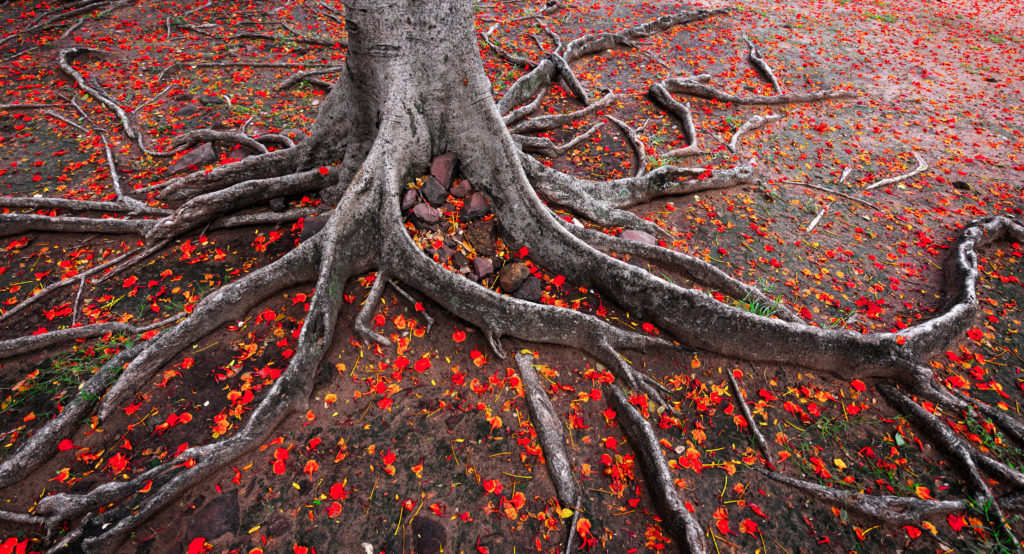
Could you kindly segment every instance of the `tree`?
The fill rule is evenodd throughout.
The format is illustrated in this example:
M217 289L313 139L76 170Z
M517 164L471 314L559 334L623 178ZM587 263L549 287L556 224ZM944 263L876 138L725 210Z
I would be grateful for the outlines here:
M1005 412L943 387L926 362L952 346L971 324L976 313L977 249L1004 236L1024 242L1024 226L1006 217L985 218L966 225L947 262L948 304L935 317L897 332L865 334L813 325L783 306L769 316L721 302L700 289L716 289L735 300L770 305L768 296L695 257L571 224L554 214L542 198L602 227L629 227L660 235L665 231L625 209L653 198L755 183L759 168L756 158L722 170L665 165L606 183L577 178L545 166L525 151L558 152L555 143L533 136L608 104L610 95L592 102L570 68L580 58L612 48L630 48L641 38L724 14L726 10L687 10L623 30L578 38L531 62L492 45L502 56L531 68L495 103L479 54L471 3L462 0L346 2L347 53L343 70L321 106L309 138L296 145L153 185L164 211L134 198L140 191L117 191L121 213L155 218L105 220L4 213L7 232L104 230L142 235L147 249L130 257L133 262L179 238L241 210L282 197L316 193L334 208L320 231L278 259L205 296L188 315L158 324L173 324L152 339L118 353L99 370L61 414L44 425L0 466L0 487L17 483L57 451L59 440L93 410L101 421L110 417L184 349L228 322L240 320L264 299L300 284L316 284L294 354L239 430L224 439L185 449L170 462L79 494L59 493L41 499L35 514L20 519L54 528L65 522L79 522L57 545L109 552L144 521L200 480L254 448L285 416L305 404L325 353L349 322L338 319L346 282L375 271L372 290L351 326L361 339L387 345L391 342L373 329L372 318L389 282L413 289L482 332L495 355L506 358L504 340L557 344L578 349L612 370L616 380L604 388L626 432L665 530L683 551L708 551L702 527L678 493L653 427L636 403L670 409L665 386L624 360L621 351L684 347L748 361L799 367L811 372L871 382L886 401L909 418L960 471L966 484L965 501L990 504L987 524L1013 535L1002 512L1019 506L996 495L983 474L1022 488L1024 474L965 442L921 402L983 414L1014 439L1024 441L1024 426ZM406 186L442 154L454 154L462 175L484 194L510 246L573 285L591 289L640 320L651 322L667 339L615 325L589 314L505 296L450 272L428 258L406 232L400 202ZM962 509L964 502L842 492L781 473L744 402L739 403L766 463L761 471L779 482L868 517L901 522ZM527 357L518 355L516 363L560 504L578 509L583 500L553 411ZM713 87L705 76L672 78L653 86L650 95L678 119L692 146L694 131L689 109L672 95L763 105L846 99L851 92L828 91L739 98ZM147 329L105 322L0 342L4 358L111 331ZM565 116L528 117L559 79L588 108ZM643 259L686 275L698 288L682 287L621 259L623 255ZM63 49L61 67L101 103L105 91L81 77L69 62L87 49ZM208 140L252 140L240 135L199 133L186 137L182 145ZM773 82L771 70L752 44L749 59ZM146 145L127 119L123 130L145 151ZM558 2L548 2L537 15L558 11ZM751 120L738 134L765 121ZM115 509L96 510L118 500ZM742 397L734 377L733 394Z

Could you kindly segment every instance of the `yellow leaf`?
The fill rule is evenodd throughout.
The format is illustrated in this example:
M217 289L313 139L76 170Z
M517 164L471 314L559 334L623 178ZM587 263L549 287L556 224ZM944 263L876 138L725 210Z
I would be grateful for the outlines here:
M574 512L573 511L572 509L568 508L562 508L559 513L559 514L562 519L566 519L572 516Z
M841 470L846 470L847 466L843 460L837 458L835 459L834 460L834 465Z
M261 528L261 525L256 525L249 530L247 534L251 534L257 531Z

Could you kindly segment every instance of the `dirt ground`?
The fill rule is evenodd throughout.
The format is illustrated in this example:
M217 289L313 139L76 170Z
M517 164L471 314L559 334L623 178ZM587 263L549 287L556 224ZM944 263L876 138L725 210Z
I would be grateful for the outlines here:
M683 164L722 167L756 155L764 171L758 185L655 201L634 210L672 233L662 244L710 260L821 326L886 332L930 316L943 299L942 259L958 228L976 216L1021 215L1024 205L1024 56L1021 43L1022 7L1013 3L752 1L734 4L730 13L585 60L575 68L587 90L611 89L624 96L610 113L637 129L645 150L640 161L614 124L551 164L574 174L607 179L661 164L660 154L682 144L678 123L646 99L649 84L670 76L710 73L717 85L741 95L770 94L771 89L745 61L745 35L757 44L787 92L834 88L858 92L854 100L763 109L692 100L700 145L708 152ZM556 552L564 547L569 524L554 496L511 360L497 359L482 335L425 300L387 293L374 324L396 343L392 349L365 346L345 333L324 358L308 408L274 430L262 445L178 499L122 545L121 552L389 552ZM171 158L145 158L130 146L107 109L82 93L55 63L59 49L84 44L108 53L80 55L73 63L133 113L151 143L164 150L174 134L206 127L301 136L314 120L322 90L308 84L277 91L281 81L300 69L341 63L345 51L306 43L278 25L284 21L310 36L341 37L335 11L319 2L213 2L208 6L145 0L91 16L65 38L66 24L0 43L0 87L8 104L58 104L31 110L0 110L0 194L99 200L111 197L110 174L95 125L113 142L122 181L139 189L165 178ZM669 387L678 413L653 413L680 490L718 552L997 552L997 538L979 520L982 508L898 528L804 498L755 472L759 456L737 410L724 372L738 373L757 422L784 460L782 470L823 484L868 493L962 499L964 485L945 460L867 384L817 377L796 368L740 363L698 351L629 352L629 360ZM291 290L184 352L112 419L84 421L62 451L29 479L0 493L0 510L28 513L41 496L62 491L82 492L161 464L183 448L228 436L287 362L311 290ZM601 392L605 368L573 350L507 341L506 352L533 351L556 411L564 416L573 464L585 492L582 513L591 524L593 552L643 552L675 548L660 526L628 445ZM216 287L280 256L300 239L303 222L272 227L199 232L84 293L79 319L147 321L185 309ZM1021 244L999 244L982 253L981 316L958 348L931 363L948 385L1017 412L1023 391ZM114 348L143 338L114 336L3 361L0 369L0 458L25 442ZM36 234L0 238L0 310L19 304L36 289L134 246L135 236ZM573 2L546 23L563 39L634 24L686 6L670 2ZM534 267L544 302L566 305L650 332L659 332L591 292ZM410 230L431 254L444 242L455 272L480 253L455 240L467 234L462 202L452 197L450 217L430 226L410 220ZM73 293L68 291L0 325L0 340L71 325ZM947 414L951 425L1000 459L1021 469L1024 451L963 414ZM530 20L502 25L496 36L503 46L536 57L548 40ZM0 552L41 549L41 530L0 521ZM0 5L2 37L26 27L49 7L16 1ZM477 2L480 29L536 8L528 3ZM783 120L745 136L737 156L724 149L734 129L749 116L783 112ZM484 52L497 98L521 72ZM342 322L354 319L373 275L348 284ZM914 152L927 161L928 170L905 182L864 192L871 183L911 170ZM497 269L518 259L498 238L486 248ZM574 110L570 95L556 87L542 111ZM550 135L565 141L607 115L601 113ZM213 166L245 153L219 146ZM170 66L195 61L239 62L229 67ZM279 39L229 38L242 31L275 34ZM253 62L299 64L287 67L246 67ZM291 205L318 207L315 200L294 197Z

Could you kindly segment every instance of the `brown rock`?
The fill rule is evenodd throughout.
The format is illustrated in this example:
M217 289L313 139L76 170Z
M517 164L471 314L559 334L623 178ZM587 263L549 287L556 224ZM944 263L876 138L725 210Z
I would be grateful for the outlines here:
M322 229L330 216L324 215L314 215L304 219L303 228L300 234L300 241L304 241L312 237Z
M466 200L462 210L461 216L464 221L468 221L480 218L490 212L489 204L485 198L481 193L477 192L469 196Z
M436 157L432 160L430 168L430 175L435 178L442 187L447 189L451 186L453 178L458 166L458 160L454 153L449 152Z
M541 281L537 278L531 275L530 275L513 294L514 297L532 302L540 302L542 296Z
M503 266L499 273L499 284L505 293L511 293L517 290L530 275L530 272L525 263L517 262Z
M495 227L493 221L487 221L477 220L469 223L465 230L465 238L477 253L484 256L493 256L496 254L495 247L496 238Z
M493 263L489 257L478 256L473 259L473 272L479 280L494 273Z
M214 150L212 143L203 143L185 154L171 165L166 172L170 176L188 171L198 169L203 166L217 161L217 156Z
M402 198L401 203L401 210L405 211L411 208L417 203L418 197L416 190L411 189L407 189Z
M418 203L413 208L413 214L421 221L428 224L437 223L440 219L438 212L435 208L425 203Z
M450 194L457 198L464 198L470 195L473 191L471 183L466 179L458 180L458 183L450 187Z
M442 186L432 175L426 181L420 190L420 192L425 200L435 207L442 205L446 201L448 194L447 187Z

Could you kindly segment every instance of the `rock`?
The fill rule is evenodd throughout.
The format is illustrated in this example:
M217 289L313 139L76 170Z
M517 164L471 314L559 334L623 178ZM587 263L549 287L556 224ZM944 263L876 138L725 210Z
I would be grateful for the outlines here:
M237 533L239 524L239 507L237 490L226 492L215 498L199 511L194 516L187 532L186 544L196 537L204 537L208 542L227 533Z
M496 235L493 221L487 221L477 220L469 223L466 228L465 233L465 238L477 253L484 256L492 256L496 254L495 247Z
M412 209L413 215L422 222L430 224L437 223L440 219L438 212L435 208L425 203L418 203Z
M540 302L542 296L541 281L534 276L530 275L523 283L513 294L514 297L532 302Z
M306 133L302 130L297 128L285 128L280 131L281 135L291 138L295 143L299 143L307 137Z
M530 272L525 263L517 262L503 266L499 273L499 283L503 291L507 293L511 293L517 290L530 275Z
M442 186L432 175L426 181L420 190L420 192L424 199L433 206L439 206L446 201L448 194L447 188Z
M177 110L176 115L180 117L190 117L198 112L198 107L194 104L188 104L181 107Z
M401 210L403 211L407 210L411 208L417 203L418 197L416 190L412 189L407 189L402 198L401 203Z
M462 269L464 268L468 271L470 263L469 259L461 251L457 251L453 254L452 264L455 268Z
M645 243L652 245L657 245L657 239L651 234L641 230L627 229L620 234L620 237L629 240Z
M185 154L171 165L166 172L169 175L173 175L200 168L200 167L214 162L218 159L213 147L213 143L203 143Z
M482 194L478 192L469 196L466 200L462 209L462 220L467 221L477 219L485 215L490 211L488 202Z
M232 160L237 161L243 160L251 155L248 149L238 144L235 148L228 152L227 157Z
M478 279L482 279L494 273L493 263L490 258L482 256L478 256L473 259L473 272L477 277Z
M470 195L473 191L471 183L466 179L461 179L457 183L450 187L449 193L456 198L464 198Z
M316 215L305 218L303 224L303 228L300 235L300 241L304 241L312 237L322 229L330 216L324 215Z
M440 185L446 189L450 187L453 178L458 166L458 160L454 153L449 152L436 157L432 160L430 168L430 175L436 179Z
M950 183L955 189L963 191L967 191L971 190L970 185L964 181L957 180Z
M203 95L198 98L198 102L203 106L222 105L228 104L223 97L210 95Z
M172 97L173 101L184 102L190 102L195 98L191 94L186 92L182 92Z
M268 207L274 212L279 213L283 212L288 208L288 204L283 198L280 197L269 200Z
M418 554L439 554L446 551L447 539L445 528L442 523L432 517L425 515L420 515L414 519L411 525L412 529L413 537L412 551Z
M436 254L438 262L443 263L450 259L454 252L452 249L447 246L442 246L441 248L435 249L430 249L431 256Z

